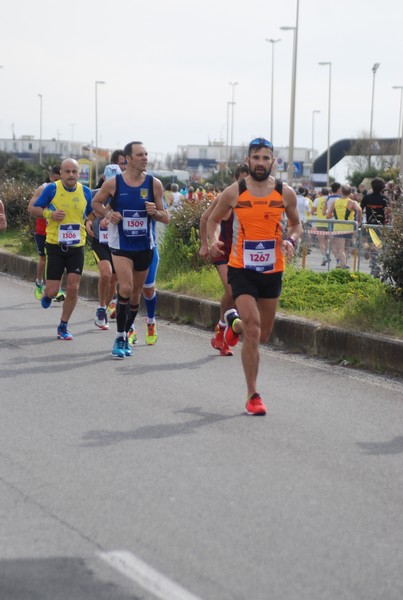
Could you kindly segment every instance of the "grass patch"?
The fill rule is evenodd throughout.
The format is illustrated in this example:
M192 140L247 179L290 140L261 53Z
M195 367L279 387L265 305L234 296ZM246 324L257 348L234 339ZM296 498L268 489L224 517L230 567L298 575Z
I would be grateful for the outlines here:
M199 271L191 271L184 273L179 273L173 274L171 278L162 277L158 277L158 288L184 294L200 298L219 301L223 293L222 283L214 267L207 267Z
M358 331L385 334L398 337L403 337L403 313L402 302L396 299L387 287L381 281L363 273L351 273L347 271L337 269L324 273L319 273L308 270L298 270L292 267L287 267L285 274L282 295L280 299L280 309L288 313L297 315L316 320L322 323L341 326Z
M299 316L326 324L349 328L357 331L382 334L403 339L403 313L402 300L397 300L383 283L369 275L336 269L331 271L318 273L310 270L300 270L289 264L284 274L283 289L278 310L287 314ZM192 270L186 272L166 274L158 272L157 285L159 289L180 293L208 300L219 301L223 293L221 281L215 268L211 266L205 266L200 271ZM36 257L36 249L33 239L31 245L23 231L8 230L0 235L0 246L11 252ZM97 267L88 243L85 249L85 270L97 271Z
M21 244L20 237L20 233L13 230L8 229L5 231L1 232L0 237L0 247L10 252L15 254L20 253L19 251Z
M319 273L309 270L299 270L292 266L288 266L285 272L279 306L279 310L285 314L298 316L317 321L325 325L333 325L363 332L383 334L396 337L403 338L403 313L402 302L396 299L382 282L367 274L350 272L336 269L325 273ZM158 277L158 288L202 298L219 301L222 295L222 285L215 267L205 267L199 272L188 272L174 275L170 278Z

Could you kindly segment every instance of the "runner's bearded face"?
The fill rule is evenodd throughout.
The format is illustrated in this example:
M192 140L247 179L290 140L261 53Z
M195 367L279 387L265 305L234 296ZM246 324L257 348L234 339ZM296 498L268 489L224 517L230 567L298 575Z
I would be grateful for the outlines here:
M264 181L268 179L271 173L271 170L273 165L274 159L270 151L265 148L263 148L258 151L254 152L252 151L248 158L249 165L250 171L250 176L256 181Z

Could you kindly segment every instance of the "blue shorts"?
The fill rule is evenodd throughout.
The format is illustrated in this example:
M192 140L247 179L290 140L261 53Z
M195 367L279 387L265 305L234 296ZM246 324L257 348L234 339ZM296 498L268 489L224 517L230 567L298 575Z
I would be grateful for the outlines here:
M46 235L39 234L35 233L34 236L39 256L45 256L45 245Z

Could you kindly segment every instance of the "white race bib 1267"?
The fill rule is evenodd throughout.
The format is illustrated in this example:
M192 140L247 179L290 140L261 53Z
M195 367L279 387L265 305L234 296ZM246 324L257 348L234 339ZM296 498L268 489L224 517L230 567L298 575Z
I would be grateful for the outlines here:
M260 272L265 272L274 270L274 268L276 261L276 252L275 248L276 244L276 240L266 240L252 241L246 240L244 243L243 254L244 264L244 268L254 270Z

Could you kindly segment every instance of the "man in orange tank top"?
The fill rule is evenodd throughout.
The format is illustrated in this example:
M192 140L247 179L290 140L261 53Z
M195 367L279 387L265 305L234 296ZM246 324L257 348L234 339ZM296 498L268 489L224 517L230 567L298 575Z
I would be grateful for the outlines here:
M246 413L253 415L266 415L266 409L257 390L257 381L259 358L259 343L266 343L270 336L281 291L282 275L286 263L293 255L295 243L302 233L297 207L297 200L294 190L274 178L271 173L275 161L272 143L263 138L255 138L249 145L247 163L251 172L241 183L236 182L224 190L213 212L209 218L207 226L211 258L217 258L223 254L222 244L219 240L219 224L228 210L233 209L234 215L232 248L228 266L228 281L231 285L236 308L225 312L226 326L224 338L230 346L235 346L243 333L243 345L241 354L247 389ZM283 236L283 217L285 213L287 220L287 235Z

